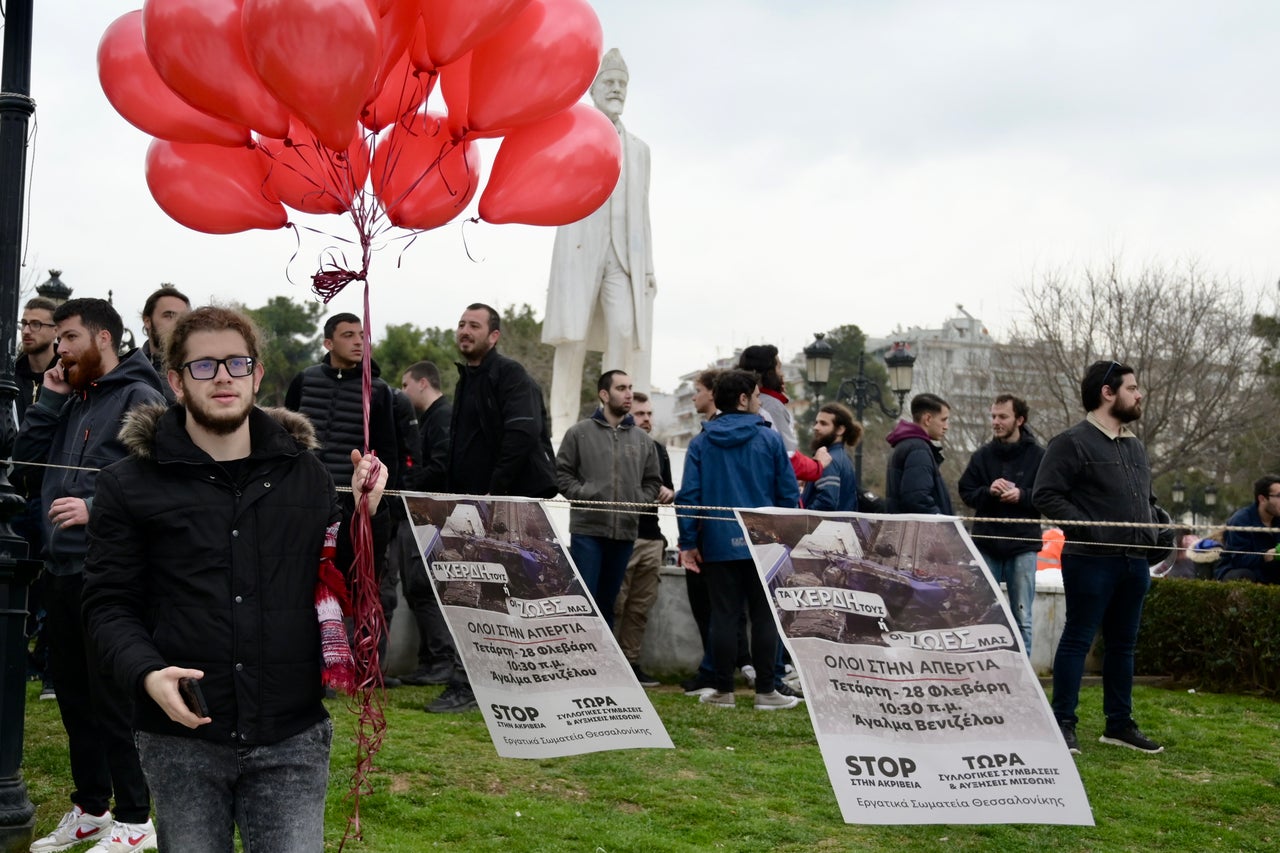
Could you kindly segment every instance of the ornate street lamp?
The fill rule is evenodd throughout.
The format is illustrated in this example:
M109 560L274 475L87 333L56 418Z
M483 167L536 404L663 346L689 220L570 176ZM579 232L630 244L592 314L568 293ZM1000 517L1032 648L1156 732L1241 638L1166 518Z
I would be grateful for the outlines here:
M833 352L833 348L825 339L825 333L815 333L815 340L803 350L806 367L806 380L812 389L815 402L819 400L822 388L828 383Z
M1171 488L1171 501L1176 506L1183 506L1186 496L1186 489L1185 485L1180 478L1176 478Z

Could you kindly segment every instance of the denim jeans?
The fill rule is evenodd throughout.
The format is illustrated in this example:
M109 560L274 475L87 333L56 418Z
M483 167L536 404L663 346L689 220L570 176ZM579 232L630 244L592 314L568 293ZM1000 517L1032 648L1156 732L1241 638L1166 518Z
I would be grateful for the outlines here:
M1030 657L1032 645L1032 622L1037 566L1037 553L1033 551L1000 558L979 550L996 583L1006 583L1009 606L1023 639L1026 654Z
M613 629L615 604L634 545L634 540L620 540L588 535L571 534L570 553L592 598L609 627Z
M1093 556L1062 554L1062 570L1066 607L1066 622L1054 659L1052 708L1058 722L1077 723L1076 709L1085 659L1097 630L1101 627L1104 645L1103 664L1103 708L1108 730L1121 729L1132 722L1132 691L1135 649L1144 598L1150 583L1149 569L1145 559L1118 555Z
M151 788L160 850L188 853L233 853L235 827L239 827L244 853L317 853L324 848L324 813L333 723L328 718L291 737L270 745L240 746L188 737L139 732L135 735L143 768Z

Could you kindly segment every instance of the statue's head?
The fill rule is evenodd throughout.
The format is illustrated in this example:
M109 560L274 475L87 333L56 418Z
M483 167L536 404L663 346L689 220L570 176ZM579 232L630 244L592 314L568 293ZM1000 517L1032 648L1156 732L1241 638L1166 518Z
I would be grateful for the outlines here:
M624 108L629 77L626 65L617 48L612 48L604 55L600 69L591 87L590 92L595 106L609 117L611 121L617 121Z

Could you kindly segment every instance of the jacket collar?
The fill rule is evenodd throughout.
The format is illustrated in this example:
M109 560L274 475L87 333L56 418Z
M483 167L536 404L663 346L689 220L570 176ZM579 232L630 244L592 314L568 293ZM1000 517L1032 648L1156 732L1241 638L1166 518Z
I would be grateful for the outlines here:
M211 457L192 442L185 426L187 413L181 405L148 404L134 408L126 415L120 431L120 438L132 456L140 459L173 462L208 463ZM312 425L306 417L286 409L254 407L249 416L251 447L250 460L293 455L319 447Z

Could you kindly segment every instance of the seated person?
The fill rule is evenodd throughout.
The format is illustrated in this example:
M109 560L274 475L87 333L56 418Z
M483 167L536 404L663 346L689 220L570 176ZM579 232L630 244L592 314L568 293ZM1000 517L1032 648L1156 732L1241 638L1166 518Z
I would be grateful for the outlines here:
M1280 564L1277 560L1276 548L1280 543L1280 525L1275 524L1280 512L1280 476L1269 474L1258 479L1254 485L1254 503L1239 510L1229 518L1223 538L1223 553L1215 573L1216 580L1244 580L1273 584L1280 583ZM1246 531L1230 530L1234 527L1267 528L1278 527L1276 531L1261 529Z

